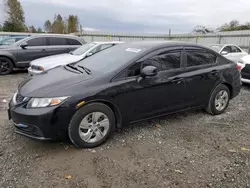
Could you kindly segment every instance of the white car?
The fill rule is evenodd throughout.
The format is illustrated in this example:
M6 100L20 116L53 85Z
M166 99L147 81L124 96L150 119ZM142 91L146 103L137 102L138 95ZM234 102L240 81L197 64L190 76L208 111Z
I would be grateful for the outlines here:
M231 44L225 44L227 45L221 44L210 44L212 45L208 45L208 47L219 53L225 57L237 63L241 58L247 55L249 54L244 51L238 46Z
M246 55L248 56L245 56L242 58L241 59L237 64L241 67L241 81L244 83L250 84L250 55Z
M31 76L33 75L40 74L46 71L55 67L65 65L67 64L76 62L81 60L96 53L111 47L118 44L123 43L124 42L118 41L111 41L109 42L95 42L83 44L82 46L73 51L69 53L62 54L50 56L42 58L41 58L31 61L30 66L28 69L28 71Z

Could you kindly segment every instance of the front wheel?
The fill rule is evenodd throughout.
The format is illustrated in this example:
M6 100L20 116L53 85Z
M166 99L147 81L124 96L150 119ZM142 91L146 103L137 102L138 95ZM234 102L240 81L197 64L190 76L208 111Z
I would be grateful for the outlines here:
M0 57L0 75L5 75L10 74L13 70L13 64L11 60L5 57Z
M221 114L225 111L228 106L230 97L230 92L227 86L223 84L217 86L212 93L210 97L210 98L207 108L206 106L206 111L211 114L213 115L217 115Z
M115 127L115 117L113 112L109 107L104 104L100 103L92 103L94 104L89 104L79 109L73 117L69 126L68 131L69 137L71 141L74 145L78 147L89 148L95 147L104 143L111 134L113 131Z

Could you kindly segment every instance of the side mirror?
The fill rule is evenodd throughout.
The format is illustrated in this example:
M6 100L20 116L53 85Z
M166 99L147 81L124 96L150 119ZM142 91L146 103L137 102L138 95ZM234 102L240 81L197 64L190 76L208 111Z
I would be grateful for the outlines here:
M92 56L94 54L90 52L86 54L86 57Z
M26 41L24 42L19 46L24 49L28 46L28 43Z
M223 51L222 50L221 55L227 55L229 53L227 51Z
M147 66L143 68L140 75L142 78L156 76L158 72L156 67L154 66Z

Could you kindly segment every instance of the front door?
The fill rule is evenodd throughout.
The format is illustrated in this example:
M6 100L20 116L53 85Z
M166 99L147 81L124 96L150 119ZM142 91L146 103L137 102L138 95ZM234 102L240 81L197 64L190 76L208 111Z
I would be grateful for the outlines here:
M127 69L127 82L123 84L126 91L115 99L118 104L121 102L123 107L122 112L130 117L129 121L134 121L173 112L184 109L188 107L184 100L185 92L185 80L181 77L185 70L182 66L182 55L181 48L173 51L160 51L152 56L142 61L137 62ZM149 65L157 67L158 73L156 76L143 78L139 76L142 68Z
M45 37L37 37L39 38L34 38L26 41L28 45L29 46L22 48L23 47L19 47L18 51L17 62L18 60L18 65L21 66L23 65L25 67L33 60L44 57L48 55L47 52L47 38Z
M201 107L205 106L208 102L210 96L213 89L219 83L221 71L221 68L224 68L218 65L218 60L216 55L210 52L195 48L186 48L186 67L187 65L186 73L184 73L183 78L184 76L186 81L187 95L185 95L185 100L190 102L189 103L191 108L197 107Z

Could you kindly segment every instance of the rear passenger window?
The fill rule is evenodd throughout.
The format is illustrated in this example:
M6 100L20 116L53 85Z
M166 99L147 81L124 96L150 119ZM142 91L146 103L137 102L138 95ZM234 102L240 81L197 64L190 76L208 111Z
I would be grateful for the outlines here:
M181 52L165 52L154 56L144 61L144 63L143 67L148 66L146 65L151 65L157 67L158 71L162 71L176 69L180 68L181 60Z
M43 37L41 37L37 38L31 39L27 41L28 46L46 46L47 44L47 38Z
M239 47L234 46L232 46L232 53L238 53L242 51L238 48Z
M82 45L78 40L72 39L67 39L67 44L70 45Z
M216 60L218 58L214 55L210 53L206 52L192 51L188 51L187 54L187 67L203 65L212 64L216 63Z
M50 39L50 45L55 45L53 46L62 45L69 45L67 43L67 39L65 38L53 37L48 38Z

